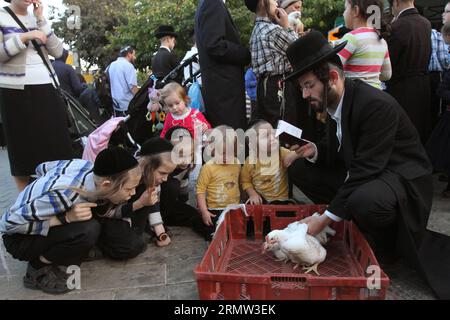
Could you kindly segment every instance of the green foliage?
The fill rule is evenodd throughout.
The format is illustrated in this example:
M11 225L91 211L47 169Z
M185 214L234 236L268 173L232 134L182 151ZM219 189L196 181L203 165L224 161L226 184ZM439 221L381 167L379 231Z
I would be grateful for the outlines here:
M303 5L303 22L306 28L311 28L325 33L334 27L334 23L336 18L343 15L344 10L345 0L304 0Z
M109 34L113 33L116 26L126 24L127 22L123 15L125 8L125 0L63 0L63 3L68 6L73 5L79 6L81 10L81 30L68 28L67 23L70 15L54 12L54 16L59 15L60 20L53 23L53 28L56 34L73 47L77 48L80 57L92 65L96 64L102 67L106 66L110 61L113 55L113 51L110 46Z
M129 1L126 10L126 17L129 23L118 26L109 38L113 46L120 46L126 44L131 44L135 46L137 50L137 66L140 68L145 68L150 66L152 57L159 47L159 40L154 37L154 33L159 25L174 25L175 31L179 34L175 51L179 58L183 57L186 50L192 46L192 42L189 38L189 33L194 27L194 18L197 5L197 1L191 0L161 0L157 1Z
M189 34L194 27L195 19L195 13L199 0L143 0L139 1L131 0L63 0L66 5L77 5L81 6L82 22L82 30L69 30L66 25L67 17L63 16L61 20L53 24L56 34L77 48L81 58L90 63L104 67L113 59L115 50L125 45L134 45L137 49L137 67L143 70L148 69L151 64L152 56L159 46L159 41L154 36L154 32L160 24L171 24L179 34L175 51L178 57L182 58L192 44ZM342 15L344 8L344 0L304 0L303 20L306 27L325 32L332 28L337 17ZM247 9L243 0L228 0L226 4L240 32L242 43L248 45L254 23L255 15Z

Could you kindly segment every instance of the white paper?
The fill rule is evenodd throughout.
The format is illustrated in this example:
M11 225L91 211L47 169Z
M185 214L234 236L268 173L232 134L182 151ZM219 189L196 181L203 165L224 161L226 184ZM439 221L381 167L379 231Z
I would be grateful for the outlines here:
M299 128L294 126L289 123L279 119L276 131L275 136L278 137L283 133L287 133L291 135L300 139L302 138L302 130Z

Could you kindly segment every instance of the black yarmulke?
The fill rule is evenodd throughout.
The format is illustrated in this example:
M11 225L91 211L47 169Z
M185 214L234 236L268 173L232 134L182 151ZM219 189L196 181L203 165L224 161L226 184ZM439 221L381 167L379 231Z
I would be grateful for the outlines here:
M105 149L99 153L95 161L93 171L95 175L102 177L112 176L131 169L136 167L138 164L137 160L130 154L122 148L118 147L111 147L106 149Z
M173 146L170 141L167 140L159 137L153 137L146 141L142 146L140 152L140 156L148 156L166 152L171 152L173 148Z

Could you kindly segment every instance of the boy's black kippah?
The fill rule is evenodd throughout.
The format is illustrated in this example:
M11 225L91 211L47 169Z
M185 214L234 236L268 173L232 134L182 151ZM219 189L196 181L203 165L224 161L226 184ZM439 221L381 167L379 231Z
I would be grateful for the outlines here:
M93 171L96 176L105 177L115 175L120 173L137 167L138 163L136 159L124 149L119 147L112 147L105 149L99 153L95 161Z
M142 146L140 152L140 156L148 156L166 152L171 152L173 148L173 146L170 141L167 140L159 137L153 137L146 141Z

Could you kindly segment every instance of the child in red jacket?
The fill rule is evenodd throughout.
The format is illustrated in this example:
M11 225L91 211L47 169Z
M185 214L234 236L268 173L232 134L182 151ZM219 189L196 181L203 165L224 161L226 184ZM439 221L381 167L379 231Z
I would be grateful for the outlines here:
M197 110L188 107L190 100L182 86L177 83L173 82L166 85L161 91L161 101L168 112L168 114L164 123L164 127L160 135L163 139L167 131L174 126L180 126L188 129L194 138L196 137L196 127L198 131L198 134L202 134L207 130L211 128L211 126L205 118L202 113Z

